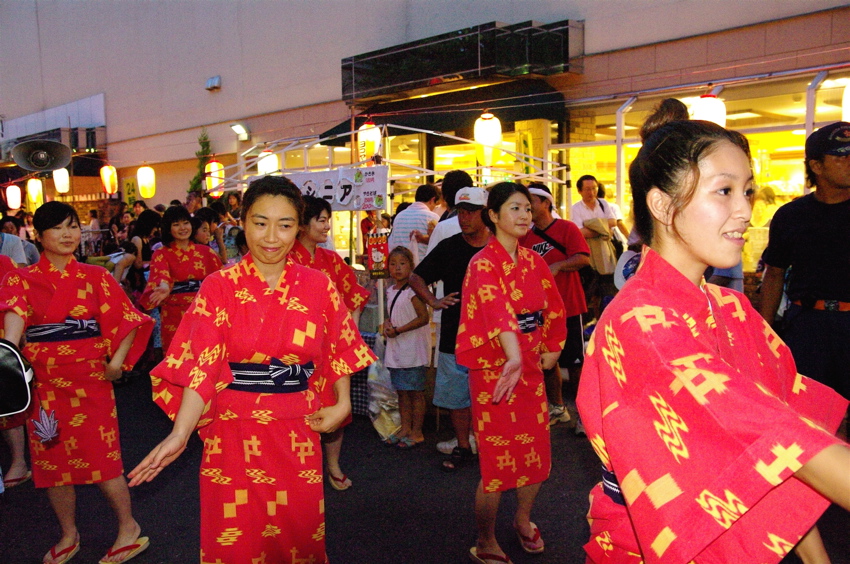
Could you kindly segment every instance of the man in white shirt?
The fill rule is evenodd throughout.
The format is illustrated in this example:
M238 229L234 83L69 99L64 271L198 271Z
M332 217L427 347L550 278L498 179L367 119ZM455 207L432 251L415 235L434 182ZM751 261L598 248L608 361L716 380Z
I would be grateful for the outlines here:
M433 210L440 198L440 194L436 187L430 184L423 184L416 189L415 202L397 215L393 222L393 228L388 240L388 244L390 251L397 246L404 246L412 251L416 264L426 255L431 233L439 221L439 217Z
M571 219L579 228L586 241L599 237L599 233L583 227L585 221L596 218L606 220L611 231L617 228L617 220L611 205L598 199L598 182L593 175L584 175L578 179L576 187L582 199L571 207ZM617 292L613 280L613 275L600 275L589 266L580 271L589 311L596 320L601 314L603 297L607 295L613 295Z

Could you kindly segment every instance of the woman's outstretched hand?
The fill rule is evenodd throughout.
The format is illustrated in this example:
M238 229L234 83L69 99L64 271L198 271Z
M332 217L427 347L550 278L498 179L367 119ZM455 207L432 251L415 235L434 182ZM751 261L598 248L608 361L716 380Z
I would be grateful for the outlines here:
M127 475L130 479L129 486L132 487L153 480L160 472L177 458L186 448L186 441L177 435L171 434L158 445Z

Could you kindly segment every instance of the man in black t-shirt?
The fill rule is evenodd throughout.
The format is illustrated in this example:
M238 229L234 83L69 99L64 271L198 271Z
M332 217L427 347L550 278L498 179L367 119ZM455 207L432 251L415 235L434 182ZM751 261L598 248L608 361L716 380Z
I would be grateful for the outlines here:
M850 280L850 122L836 122L813 133L806 141L805 164L807 179L816 191L780 207L771 222L769 244L763 255L766 267L762 290L761 313L768 323L773 323L782 294L785 271L791 267L787 291L790 304L785 316L782 336L792 351L799 372L834 388L846 398L850 398Z
M443 310L439 344L439 354L433 404L449 410L453 426L457 436L457 446L451 451L451 459L443 463L443 470L452 471L472 457L472 450L469 438L471 426L471 404L468 381L468 369L456 363L455 350L460 314L461 289L468 266L474 256L487 244L490 234L480 218L487 198L487 192L480 188L464 188L456 194L457 217L462 232L440 242L419 264L409 278L409 283L414 292L432 308ZM445 296L439 300L429 291L428 286L438 281L443 282Z

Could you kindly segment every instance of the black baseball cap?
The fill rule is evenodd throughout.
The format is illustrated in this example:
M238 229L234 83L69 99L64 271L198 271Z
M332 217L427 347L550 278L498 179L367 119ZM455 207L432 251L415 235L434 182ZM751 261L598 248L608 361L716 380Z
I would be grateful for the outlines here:
M825 155L830 155L839 156L850 155L850 122L839 121L821 128L814 132L807 138L805 146L805 152L806 160L815 159L819 159Z

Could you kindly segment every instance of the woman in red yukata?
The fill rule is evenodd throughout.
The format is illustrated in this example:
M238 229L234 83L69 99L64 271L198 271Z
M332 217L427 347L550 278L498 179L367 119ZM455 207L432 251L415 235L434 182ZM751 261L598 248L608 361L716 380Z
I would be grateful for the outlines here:
M740 262L743 237L750 220L753 179L746 138L708 121L656 121L630 168L636 227L645 244L640 267L601 316L588 346L577 403L588 437L602 463L602 482L592 490L589 516L591 537L585 548L589 562L636 563L778 562L794 548L804 563L830 561L814 524L832 500L850 511L850 447L834 436L848 403L832 390L798 373L788 348L739 292L705 283L703 274L707 267L730 268Z
M139 301L140 306L148 310L161 306L161 334L163 351L167 350L181 320L186 313L200 287L201 282L209 275L221 268L222 264L221 259L209 246L192 242L195 231L189 212L183 206L172 206L166 210L162 218L161 233L163 246L155 251L150 262L150 272L148 282L144 292Z
M129 474L131 487L154 478L183 451L192 432L197 428L205 444L200 473L201 521L201 561L234 564L293 562L326 562L322 461L319 433L335 431L349 414L348 376L372 363L376 359L362 339L332 282L321 272L296 264L290 257L305 207L299 190L285 177L265 177L251 183L243 198L243 220L249 253L240 262L207 277L179 328L163 362L152 371L155 401L174 421L173 431ZM337 392L333 405L321 406L320 397L325 386Z
M535 554L545 551L539 528L529 519L532 507L542 482L548 478L551 467L551 451L548 408L542 370L555 366L566 338L565 310L549 267L537 253L518 245L518 239L526 234L531 224L530 196L526 187L518 183L501 182L491 188L482 218L495 237L471 261L464 280L461 316L456 349L458 363L468 367L474 429L479 452L481 477L476 494L475 509L478 532L477 543L469 552L470 559L479 564L510 563L495 537L496 518L502 491L516 489L518 503L513 525L519 542L525 552Z
M350 313L356 326L362 309L369 297L369 291L359 285L353 270L337 253L319 246L327 241L331 227L331 207L327 200L305 195L305 212L298 238L291 252L291 257L296 263L319 270L331 279ZM345 490L352 486L352 482L342 471L339 465L344 429L352 420L350 415L336 431L322 435L322 442L325 448L325 453L329 483L336 490ZM321 403L328 405L334 401L334 390L326 388Z
M36 235L44 250L39 263L26 268L15 270L6 277L0 290L0 311L4 311L5 338L12 343L26 342L23 352L32 365L36 380L35 395L39 409L38 419L28 421L35 487L45 488L62 530L62 539L42 558L45 564L58 564L68 562L80 549L80 539L75 520L76 500L75 485L96 483L108 500L118 519L118 537L100 563L125 562L146 549L150 545L132 514L129 491L123 473L116 407L112 382L122 375L122 367L129 370L142 353L152 328L152 320L137 311L113 277L103 267L78 263L73 256L81 240L80 220L72 207L60 202L49 202L38 208L34 217Z

